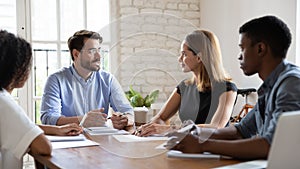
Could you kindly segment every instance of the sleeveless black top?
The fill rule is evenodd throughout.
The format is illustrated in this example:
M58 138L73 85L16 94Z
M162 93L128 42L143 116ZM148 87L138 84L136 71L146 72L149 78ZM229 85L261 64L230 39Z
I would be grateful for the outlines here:
M208 124L210 123L213 116L217 109L219 102L219 98L222 93L229 91L237 91L237 88L235 84L231 82L227 81L222 82L220 83L216 83L213 85L213 89L210 91L203 92L199 92L195 84L188 85L187 86L183 80L177 87L177 93L181 95L181 101L179 111L179 116L182 122L186 120L191 120L195 122L195 124Z

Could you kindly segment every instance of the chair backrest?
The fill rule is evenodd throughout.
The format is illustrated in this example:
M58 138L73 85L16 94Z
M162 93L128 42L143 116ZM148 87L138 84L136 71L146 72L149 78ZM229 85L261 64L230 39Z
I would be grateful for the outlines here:
M249 107L250 108L253 108L253 105L248 104L248 100L247 99L248 95L254 92L256 92L256 89L254 88L248 88L244 89L238 89L237 94L235 101L234 106L235 107L239 94L240 95L245 98L245 103L242 108L242 110L240 110L239 114L233 117L232 118L232 114L231 117L230 122L233 123L237 123L244 117L245 117L248 112ZM233 110L234 112L234 109ZM232 113L233 115L233 112Z

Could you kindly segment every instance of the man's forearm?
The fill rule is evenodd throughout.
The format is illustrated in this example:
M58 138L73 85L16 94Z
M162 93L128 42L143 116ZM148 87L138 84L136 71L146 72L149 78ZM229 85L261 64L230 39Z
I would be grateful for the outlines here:
M269 143L263 138L248 138L250 139L229 140L214 140L212 139L208 140L202 145L205 152L210 152L214 154L222 154L220 155L230 156L239 159L265 159L267 158L270 147Z
M63 125L71 123L74 123L79 124L81 120L83 117L81 116L75 116L73 117L60 117L57 121L56 125Z
M46 135L52 135L56 134L57 130L57 128L51 125L38 125L44 132Z
M215 130L210 129L206 130L209 132L213 132L209 138L211 139L228 140L242 139L242 136L236 128L232 124L231 126L219 129L213 129Z

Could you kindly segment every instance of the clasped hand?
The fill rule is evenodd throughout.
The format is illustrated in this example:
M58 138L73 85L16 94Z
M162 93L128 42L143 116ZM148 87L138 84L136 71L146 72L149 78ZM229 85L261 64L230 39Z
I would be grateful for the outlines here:
M78 124L74 123L69 123L71 124L68 124L56 127L59 129L57 129L55 134L61 136L66 136L64 135L71 136L75 136L80 134L84 131L83 130Z
M206 141L201 140L199 134L200 136L200 130L202 129L193 124L190 124L174 132L167 133L166 136L168 136L170 138L165 146L168 149L172 150L176 150L180 151L184 153L200 153L204 152L203 147L203 143Z
M100 109L90 111L84 115L80 123L80 125L86 128L91 127L100 127L105 125L107 115L104 112L103 114L104 108L102 108Z
M98 127L105 126L107 119L110 119L112 122L114 128L118 129L122 129L127 126L128 122L128 117L122 113L116 112L113 113L111 117L107 118L107 116L104 112L103 114L104 108L100 108L102 109L93 110L87 113L86 114L83 118L81 123L80 124L84 127Z
M127 126L128 122L128 117L122 113L116 112L114 112L110 118L112 122L114 128L119 129L123 129Z

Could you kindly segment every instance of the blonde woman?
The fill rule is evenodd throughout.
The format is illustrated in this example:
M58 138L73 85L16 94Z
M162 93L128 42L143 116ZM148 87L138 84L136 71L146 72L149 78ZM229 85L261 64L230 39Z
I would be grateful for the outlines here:
M222 128L228 124L232 111L236 96L237 88L234 83L231 82L231 78L227 76L222 64L222 58L218 40L216 36L212 32L205 30L196 30L187 35L186 36L181 45L181 52L178 60L183 72L192 72L193 76L180 82L171 95L161 110L151 121L151 122L140 127L136 130L136 135L145 136L156 134L161 134L171 130L173 126L167 125L166 122L179 111L179 116L181 121L190 120L203 127Z

